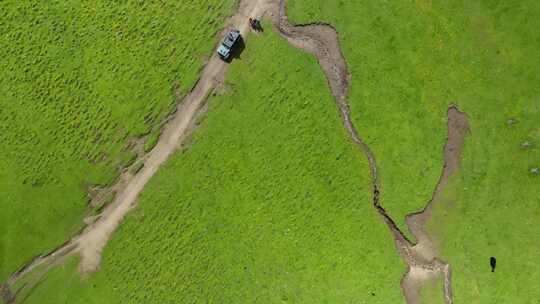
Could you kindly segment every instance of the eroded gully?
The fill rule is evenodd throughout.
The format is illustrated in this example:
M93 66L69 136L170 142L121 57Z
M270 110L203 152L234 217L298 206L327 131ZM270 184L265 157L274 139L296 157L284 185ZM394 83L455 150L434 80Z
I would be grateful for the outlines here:
M469 132L468 120L465 114L459 111L456 106L450 106L448 110L448 128L447 139L444 151L444 165L442 174L431 199L422 211L407 216L406 221L410 231L417 240L415 244L407 238L382 206L380 200L381 190L376 159L369 146L363 141L351 119L349 104L347 99L350 82L350 75L347 68L347 64L341 50L338 33L330 24L316 23L300 25L292 25L287 19L285 0L268 1L274 25L285 39L294 46L314 55L317 59L325 75L340 113L341 120L351 139L368 160L371 175L372 191L372 204L388 228L392 235L399 254L408 267L401 283L402 290L407 304L420 303L420 290L427 281L443 277L443 285L444 299L447 304L452 304L453 300L450 265L439 259L436 246L425 231L424 225L431 215L434 206L440 202L440 196L450 177L459 167L460 157L464 138Z

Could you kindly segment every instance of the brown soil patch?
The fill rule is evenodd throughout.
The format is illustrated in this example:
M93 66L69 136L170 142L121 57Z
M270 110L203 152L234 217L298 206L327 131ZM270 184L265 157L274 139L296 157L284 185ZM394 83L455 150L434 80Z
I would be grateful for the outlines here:
M4 303L9 304L13 302L14 298L8 285L6 284L0 284L0 297Z

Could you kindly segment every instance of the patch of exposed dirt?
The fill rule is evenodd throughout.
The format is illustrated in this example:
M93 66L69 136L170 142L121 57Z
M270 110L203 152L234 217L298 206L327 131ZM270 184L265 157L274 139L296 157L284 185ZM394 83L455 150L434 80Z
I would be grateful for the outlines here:
M135 138L131 138L126 145L125 151L126 150L131 151L135 153L138 157L143 157L145 154L144 147L146 142L148 138L147 134L146 136L137 137Z
M0 297L4 303L9 304L13 302L14 298L8 285L6 284L0 284Z

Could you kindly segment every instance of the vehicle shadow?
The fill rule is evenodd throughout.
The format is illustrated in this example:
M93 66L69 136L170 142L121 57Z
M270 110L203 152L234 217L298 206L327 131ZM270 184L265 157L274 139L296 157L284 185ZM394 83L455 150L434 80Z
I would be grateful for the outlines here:
M245 49L246 46L243 37L240 36L234 47L231 52L231 54L227 60L224 60L228 63L230 63L234 60L241 60L241 55Z

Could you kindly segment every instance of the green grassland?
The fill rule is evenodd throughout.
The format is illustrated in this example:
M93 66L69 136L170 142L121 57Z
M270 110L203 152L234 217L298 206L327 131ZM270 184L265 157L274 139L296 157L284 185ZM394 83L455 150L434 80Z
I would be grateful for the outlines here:
M370 203L369 169L364 157L349 140L343 128L322 72L314 58L291 47L268 27L263 36L250 37L241 59L232 63L222 95L210 96L210 109L187 149L174 155L152 180L141 196L139 205L128 217L105 250L101 270L91 277L83 280L74 275L76 263L51 272L27 303L363 303L402 303L399 284L404 268L396 253L390 234Z
M118 303L115 291L112 287L106 286L102 286L81 276L78 271L79 257L70 257L67 260L53 268L47 273L45 278L32 275L26 277L13 288L21 287L26 284L35 284L36 280L43 280L38 287L18 294L16 303L55 304L95 304ZM35 274L40 271L34 271ZM0 303L3 303L0 298Z
M443 288L443 278L441 277L427 282L422 288L420 293L421 299L421 303L430 304L445 304Z
M469 115L472 133L466 140L462 168L445 193L445 205L437 210L429 227L440 243L443 257L453 265L455 303L537 303L540 298L539 275L540 244L537 240L540 233L540 177L529 170L540 166L540 31L540 3L536 1L322 1L290 0L289 10L293 20L301 23L322 20L332 23L339 31L344 53L350 67L353 81L350 96L355 121L378 159L383 189L383 203L402 225L404 214L420 209L429 199L442 169L442 149L446 133L446 111L449 104L456 104ZM496 273L490 273L489 256L497 256L498 264ZM521 146L526 142L532 143L529 147Z
M216 42L216 31L220 29L233 4L234 0L128 1L114 3L107 1L21 1L9 0L0 2L0 138L2 145L0 160L0 281L33 256L47 251L60 244L81 225L87 202L86 194L89 186L110 184L116 177L119 168L132 161L135 156L126 146L130 139L146 134L171 111L177 99L193 86L203 62L203 56L211 50Z

